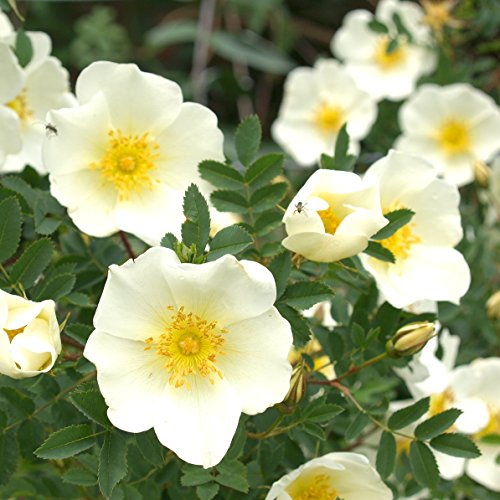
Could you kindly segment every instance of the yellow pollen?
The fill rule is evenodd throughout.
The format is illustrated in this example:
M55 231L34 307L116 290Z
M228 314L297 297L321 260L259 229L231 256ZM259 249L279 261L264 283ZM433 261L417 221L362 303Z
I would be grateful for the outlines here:
M325 474L315 474L311 475L307 474L303 474L297 478L286 490L292 500L336 500L339 496L336 490L331 487L331 479Z
M489 410L489 420L486 426L480 431L473 436L475 440L478 440L485 436L492 434L495 435L500 435L500 408L495 408L489 405L488 412Z
M436 135L437 141L446 154L451 155L466 153L469 151L471 144L469 126L463 121L452 119L447 119L440 127Z
M27 124L31 121L34 115L33 111L29 107L27 97L27 93L26 89L22 89L21 91L13 100L5 105L10 108L17 114L21 122L22 129L26 128Z
M224 354L222 347L224 343L224 335L228 331L219 327L217 321L210 322L191 312L186 312L183 305L176 311L171 305L166 308L173 313L165 332L155 339L149 338L145 341L148 345L145 350L155 348L158 355L166 358L164 367L170 375L169 383L178 389L184 385L189 389L191 388L190 377L195 376L207 377L211 384L215 383L215 376L222 378L222 374L216 365L217 357Z
M314 118L314 122L316 125L323 133L328 134L337 132L343 124L343 115L342 111L339 107L330 105L323 102L318 108L315 114Z
M380 244L392 252L396 260L402 260L408 257L410 249L412 245L421 241L421 238L413 233L414 223L408 223L395 232L395 233L388 238L380 241ZM389 210L384 211L385 214L398 209L405 208L395 203Z
M318 215L319 215L324 225L325 231L330 234L334 235L341 222L341 220L333 211L331 207L324 210L318 211Z
M117 191L120 200L127 200L132 193L138 193L146 189L153 191L155 183L160 182L151 175L156 168L156 161L160 156L158 152L159 146L150 136L148 132L141 135L124 135L119 129L108 131L108 143L105 153L99 161L90 164L91 169L100 171L102 177L113 184Z
M391 40L387 35L381 35L378 40L375 48L374 59L377 64L384 70L389 70L402 63L403 63L406 58L406 51L405 42L399 38L397 47L388 54L387 50Z
M12 342L13 338L19 334L23 333L25 327L21 327L21 328L10 330L4 328L4 330L7 335L9 339L9 342Z

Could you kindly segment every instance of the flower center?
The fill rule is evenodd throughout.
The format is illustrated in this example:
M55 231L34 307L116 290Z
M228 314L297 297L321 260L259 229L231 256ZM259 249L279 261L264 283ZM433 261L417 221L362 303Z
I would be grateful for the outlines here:
M21 122L22 129L24 129L32 119L34 115L33 111L29 107L27 97L27 93L26 89L22 89L18 96L11 101L6 104L6 106L12 109L18 116Z
M224 354L222 347L224 343L223 334L227 333L227 330L219 328L217 321L210 322L191 312L185 312L184 305L174 312L174 306L168 306L168 310L172 311L172 316L165 332L155 339L151 337L145 340L148 345L145 350L155 347L158 355L166 358L164 366L170 375L169 383L177 388L182 387L185 383L187 388L191 389L191 384L189 379L191 375L205 377L213 384L217 375L222 379L222 374L216 365L217 356Z
M337 132L341 127L343 123L343 114L341 108L326 103L322 103L318 108L316 112L314 117L314 121L316 125L323 133L327 134Z
M478 440L485 436L490 435L500 435L500 409L488 405L489 420L486 426L481 430L474 435L474 439Z
M99 170L103 178L115 186L120 200L127 200L131 193L140 192L145 189L152 191L155 183L160 182L151 175L156 167L155 161L160 157L158 151L159 147L157 143L153 141L148 132L141 135L125 135L118 129L108 131L108 144L105 152L100 161L89 164L91 169Z
M449 389L447 389L441 393L436 393L431 395L430 400L429 412L429 416L433 416L444 411L449 408L450 408L454 401L454 397L453 392Z
M384 70L389 70L402 63L403 63L406 58L406 48L404 43L399 37L397 45L394 49L388 52L388 48L392 38L386 35L382 35L377 41L374 54L375 62Z
M324 225L325 231L330 234L334 235L341 222L341 220L333 211L331 207L326 208L328 209L322 210L317 212L321 219Z
M444 25L453 24L453 19L451 15L451 11L455 5L455 1L443 0L423 0L421 2L425 12L425 16L423 19L424 23L428 24L432 29L438 32L442 31Z
M437 133L437 140L441 147L449 155L465 153L470 149L470 135L469 128L465 122L454 119L448 119L442 124Z
M325 474L316 474L311 476L299 477L287 488L287 492L293 500L336 500L339 496L335 489L331 488L331 479Z
M25 327L21 327L21 328L10 330L4 328L4 330L7 335L9 339L10 344L16 335L23 333Z

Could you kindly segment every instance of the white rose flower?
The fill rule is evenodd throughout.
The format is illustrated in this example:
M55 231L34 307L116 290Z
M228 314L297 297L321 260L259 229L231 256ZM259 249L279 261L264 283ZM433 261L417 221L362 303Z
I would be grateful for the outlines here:
M47 173L42 164L41 147L45 132L45 117L49 110L74 105L74 98L69 91L69 75L57 58L50 56L51 48L51 41L47 34L40 32L26 32L33 46L33 57L26 67L22 68L12 50L16 36L14 32L10 32L6 23L0 18L0 95L0 172L17 172L23 170L26 165L30 165L42 174Z
M401 107L399 117L402 133L395 143L396 149L421 156L434 165L446 179L460 186L474 181L474 162L488 162L500 149L500 112L493 99L486 94L468 84L459 83L442 87L432 84L424 85Z
M11 22L10 21L6 14L0 9L0 39L10 36L13 33L14 29Z
M49 121L57 127L58 134L45 140L43 150L44 163L50 175L51 193L63 205L67 207L69 215L81 231L93 236L108 236L120 230L132 233L152 245L157 244L167 231L179 235L183 220L182 201L184 192L191 182L196 182L205 194L210 188L200 179L197 168L200 161L206 159L223 160L223 136L217 125L217 118L208 108L194 103L183 103L181 89L176 83L154 74L143 72L134 64L122 64L100 61L92 64L83 70L77 81L76 88L79 107L51 112Z
M470 286L470 270L462 254L453 248L462 238L462 231L459 209L459 194L457 188L449 182L437 178L437 171L423 159L396 151L390 151L388 155L371 166L365 176L365 180L379 181L382 210L384 214L397 209L407 208L416 212L411 222L380 243L392 252L396 260L393 264L363 255L361 257L366 268L375 278L380 291L394 307L402 308L420 300L449 301L457 304Z
M213 207L209 207L210 219L210 236L214 237L218 232L227 227L242 222L242 217L238 214L227 212L222 212Z
M322 169L313 173L288 206L283 218L288 236L281 242L284 247L311 260L321 262L334 262L357 254L367 247L368 239L387 223L381 212L378 184L365 182L357 175L353 173Z
M272 132L274 138L294 159L299 165L310 166L317 162L323 152L332 155L338 132L346 122L354 153L359 150L358 142L367 135L376 118L377 108L375 101L365 92L358 89L355 81L336 60L319 60L312 68L302 67L292 70L287 77L284 89L284 96L277 120L273 123Z
M216 465L225 455L235 432L241 412L252 415L263 412L269 407L282 401L289 389L291 366L286 359L292 343L291 327L273 306L276 296L276 287L271 273L259 263L238 260L232 256L225 256L213 262L199 265L181 264L173 251L155 246L134 261L130 260L121 266L112 266L94 318L95 331L91 334L83 354L96 365L98 383L108 406L108 417L116 427L129 432L143 432L153 427L160 441L186 462L210 467Z
M339 498L353 500L388 500L393 498L392 492L384 483L378 474L362 454L344 452L334 452L311 460L283 477L272 485L271 489L266 497L266 500L296 500L303 499L326 500Z
M412 2L393 0L383 0L378 3L375 15L366 10L356 10L349 12L345 18L342 26L335 34L331 43L332 52L340 59L344 61L348 71L353 77L360 88L379 100L386 98L393 100L403 99L414 91L417 81L422 75L432 72L436 64L435 54L428 46L431 41L431 31L424 21L424 13L420 6ZM411 34L413 40L410 42L405 35L398 34L394 20L395 13L399 16L405 27ZM382 22L390 31L386 34L376 32L370 28L369 23L374 20ZM397 48L388 52L388 47L392 39L397 39Z
M0 290L0 373L16 379L31 377L47 372L52 368L61 350L61 344L59 327L55 313L55 305L53 301L34 302L8 293Z

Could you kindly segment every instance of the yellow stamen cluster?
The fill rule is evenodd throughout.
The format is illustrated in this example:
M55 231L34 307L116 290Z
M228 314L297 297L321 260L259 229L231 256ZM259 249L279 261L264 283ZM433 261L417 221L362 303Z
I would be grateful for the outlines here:
M12 342L13 338L19 334L23 333L25 327L21 327L21 328L11 330L7 329L4 328L4 331L7 335L9 339L9 342Z
M390 237L380 241L380 244L392 252L396 260L402 260L408 257L410 249L412 245L421 241L421 238L413 233L414 223L408 223L402 227L393 234ZM384 210L384 215L398 209L406 208L398 204L393 204L388 210Z
M398 39L398 44L396 48L390 52L387 51L388 47L391 42L390 36L385 35L381 35L377 41L374 54L374 61L384 70L389 70L404 62L407 54L405 43L400 39Z
M27 124L33 119L34 113L30 108L28 102L26 89L22 89L20 93L11 101L7 103L7 107L11 108L18 116L21 123L22 128L26 128Z
M165 332L156 339L150 338L146 339L147 346L145 350L155 347L157 354L166 358L164 367L170 375L169 383L178 389L184 385L191 390L190 375L207 377L213 385L216 375L222 378L222 374L216 365L217 356L224 354L222 347L224 343L223 335L228 331L219 327L217 321L210 322L191 312L186 312L182 305L176 312L174 306L168 306L168 310L173 313Z
M427 24L441 37L444 26L459 27L461 23L458 20L454 19L451 13L456 4L456 0L421 0L422 7L424 8L425 14L423 22Z
M496 435L500 435L500 408L496 408L490 405L489 405L488 409L489 415L489 420L486 426L480 431L474 435L474 439L478 440L485 436L492 434Z
M334 212L331 207L324 210L318 211L318 215L319 215L324 225L325 231L330 234L334 235L340 224L341 220Z
M336 490L331 487L331 479L325 474L316 474L309 477L299 477L287 488L287 492L293 500L336 500L339 496Z
M155 162L160 156L158 152L159 146L150 136L148 132L141 135L125 135L119 130L112 129L108 133L108 145L104 154L100 161L90 164L90 168L99 171L104 179L112 183L118 192L120 200L127 200L131 193L140 192L145 189L152 191L158 180L152 177L152 173L156 168Z
M344 120L342 111L340 107L331 105L326 103L322 103L317 109L314 117L314 121L315 125L319 128L322 133L329 134L337 132L343 124Z
M439 144L446 154L452 155L465 153L469 151L471 144L471 139L468 125L463 121L451 118L443 122L437 131L436 138Z

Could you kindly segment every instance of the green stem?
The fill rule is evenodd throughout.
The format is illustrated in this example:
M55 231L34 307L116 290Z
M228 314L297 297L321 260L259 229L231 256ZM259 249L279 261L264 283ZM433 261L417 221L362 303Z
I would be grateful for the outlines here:
M265 431L259 433L255 433L249 432L246 434L252 439L264 439L273 435L276 435L272 432L275 431L284 418L284 414L280 414L269 428Z

